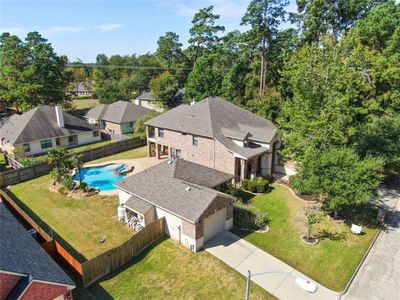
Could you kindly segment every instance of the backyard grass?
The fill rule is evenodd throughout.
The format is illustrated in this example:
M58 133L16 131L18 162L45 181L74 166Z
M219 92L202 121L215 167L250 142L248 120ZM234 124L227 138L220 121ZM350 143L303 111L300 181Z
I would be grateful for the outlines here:
M74 99L72 102L72 108L78 110L83 109L87 109L92 108L98 105L99 103L98 99Z
M3 153L0 153L0 172L3 172L11 169L11 168L7 166L5 162L5 158Z
M85 289L77 288L74 292L74 299L196 299L244 299L246 281L245 277L206 252L193 253L168 238L151 247L128 264ZM253 282L250 295L251 299L276 299Z
M147 156L147 151L146 146L142 146L144 147L141 147L122 152L119 153L114 155L109 156L99 159L91 161L90 160L91 165L93 163L99 163L109 161L118 160L129 159L142 158Z
M267 194L250 198L250 203L265 213L270 221L269 226L270 230L266 233L250 233L234 229L234 233L246 239L246 240L304 273L326 287L336 291L342 291L346 285L373 239L378 229L362 227L364 234L357 236L352 234L348 225L335 222L324 216L315 231L321 240L317 245L306 245L301 238L307 232L299 220L303 214L302 208L312 204L296 199L287 187L275 184L272 191Z
M12 196L15 200L41 227L46 228L49 226L60 235L60 242L70 250L82 261L93 258L107 250L121 244L127 240L133 235L133 231L126 226L117 221L117 212L118 200L116 196L112 197L106 197L97 195L81 199L68 198L58 193L49 191L49 185L51 181L50 177L46 175L11 187ZM106 239L102 244L98 241L102 239Z
M69 152L74 153L83 151L88 150L106 145L113 143L113 141L111 140L101 140L101 141L85 145L79 146L80 147L69 148Z

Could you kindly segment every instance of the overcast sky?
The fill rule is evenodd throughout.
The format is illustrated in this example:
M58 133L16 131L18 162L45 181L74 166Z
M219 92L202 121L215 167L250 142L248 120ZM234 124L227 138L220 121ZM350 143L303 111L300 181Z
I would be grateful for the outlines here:
M154 51L157 46L157 39L168 31L173 31L179 34L181 42L186 45L188 40L192 17L199 9L211 5L215 5L215 12L221 15L219 24L224 25L227 31L238 29L243 31L245 29L240 26L240 21L250 0L116 0L71 0L67 1L51 0L0 0L0 32L8 32L18 35L21 39L30 31L38 31L51 42L57 53L67 55L71 62L79 58L85 62L94 62L98 53L103 53L109 56L113 54L127 55L136 53L141 54ZM296 9L293 3L287 8L292 11Z

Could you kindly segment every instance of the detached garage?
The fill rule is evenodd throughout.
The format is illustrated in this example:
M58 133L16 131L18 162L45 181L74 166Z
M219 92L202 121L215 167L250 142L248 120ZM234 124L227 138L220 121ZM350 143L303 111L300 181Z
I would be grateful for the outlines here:
M205 242L223 230L231 229L233 225L233 197L212 188L218 186L232 179L231 175L180 159L166 161L126 179L116 184L119 190L120 207L125 209L125 221L129 221L129 217L137 217L143 226L165 216L166 222L166 234L175 240L185 245L194 252L202 248Z

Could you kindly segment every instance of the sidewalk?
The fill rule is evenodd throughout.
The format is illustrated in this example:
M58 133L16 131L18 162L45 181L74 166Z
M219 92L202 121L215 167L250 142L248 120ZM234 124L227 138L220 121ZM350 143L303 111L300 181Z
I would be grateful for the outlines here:
M314 294L306 292L297 285L291 276L304 278L314 282L314 281L281 261L228 231L224 231L219 234L207 242L205 246L205 250L245 276L247 276L248 269L253 273L271 270L279 270L290 274L290 276L281 274L268 274L263 276L253 277L252 281L256 283L260 286L279 299L298 300L316 299L320 300L339 299L340 293L332 291L318 284L318 289ZM243 285L245 286L247 280L243 279Z

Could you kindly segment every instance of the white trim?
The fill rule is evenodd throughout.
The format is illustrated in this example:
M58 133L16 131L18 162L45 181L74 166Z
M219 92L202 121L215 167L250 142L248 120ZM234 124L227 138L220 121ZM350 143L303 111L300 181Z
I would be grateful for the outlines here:
M71 288L72 289L76 287L75 285L71 285L67 284L58 283L50 281L46 281L34 279L31 281L33 281L41 283L51 284L60 286L64 286L68 288Z
M3 273L13 275L24 277L29 276L29 275L21 273L12 272L3 270L0 270L0 273Z

